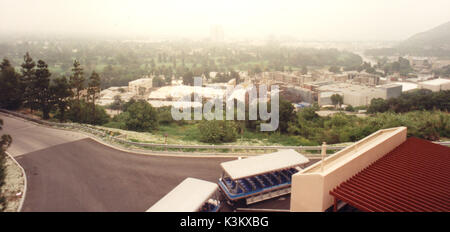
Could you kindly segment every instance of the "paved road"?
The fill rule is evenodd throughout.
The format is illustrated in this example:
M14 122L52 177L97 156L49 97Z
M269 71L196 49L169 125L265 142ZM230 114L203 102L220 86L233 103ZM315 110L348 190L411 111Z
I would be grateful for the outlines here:
M28 188L22 211L143 211L147 209L178 184L186 177L194 177L216 182L221 172L219 164L230 159L220 158L187 158L139 155L123 152L101 144L81 134L43 127L18 119L0 115L4 121L3 133L10 134L13 138L13 143L9 151L24 168L27 174Z
M13 138L13 143L8 150L9 153L14 156L18 156L43 149L53 146L86 138L88 136L78 133L62 130L54 129L46 127L38 126L36 124L17 118L8 117L0 112L0 116L4 122L3 129L0 133L10 134Z

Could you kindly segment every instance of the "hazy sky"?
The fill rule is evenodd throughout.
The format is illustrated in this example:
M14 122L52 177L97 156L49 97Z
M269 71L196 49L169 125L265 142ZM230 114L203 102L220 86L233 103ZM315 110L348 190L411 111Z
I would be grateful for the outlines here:
M211 25L216 24L222 25L226 37L255 37L266 38L269 34L293 36L302 39L341 40L402 40L418 32L426 30L450 20L450 0L444 0L280 0L163 0L159 1L151 0L0 0L0 34L7 34L13 31L46 33L50 32L107 35L111 34L124 35L164 35L190 37L208 37Z

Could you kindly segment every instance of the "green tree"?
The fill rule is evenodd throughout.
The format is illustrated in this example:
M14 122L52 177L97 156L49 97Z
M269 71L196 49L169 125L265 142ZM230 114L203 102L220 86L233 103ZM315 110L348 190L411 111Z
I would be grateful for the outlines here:
M84 90L84 82L85 80L84 76L83 69L80 64L77 60L74 60L72 71L73 73L70 77L70 82L71 88L75 89L75 95L78 102L80 101L81 93L82 90Z
M15 109L19 108L22 104L23 100L23 85L20 80L20 76L15 70L7 59L4 59L0 65L0 108Z
M377 99L372 99L370 105L367 110L368 113L384 112L388 111L389 107L384 99L380 98L375 98Z
M349 112L354 112L355 110L353 106L351 105L349 105L344 109Z
M57 78L53 80L53 85L51 85L51 91L53 98L53 100L56 105L58 109L58 117L61 123L65 118L65 113L69 105L69 101L70 101L73 94L69 83L66 77L64 75L63 77Z
M21 65L22 82L24 83L24 94L25 106L29 107L32 111L37 108L37 103L36 101L38 92L37 91L35 87L37 83L36 78L35 72L36 70L36 64L33 60L28 52L27 52L23 58L24 61Z
M49 113L51 110L53 105L51 99L52 101L52 95L50 89L50 78L51 74L49 70L48 71L48 66L44 61L40 60L39 59L35 73L36 82L34 88L36 91L36 100L38 108L41 110L43 115L43 119L49 119Z
M330 72L337 73L341 73L341 68L337 66L331 66L329 69Z
M91 124L96 125L102 125L108 122L110 118L103 107L99 106L94 107L95 113L93 112L92 103L87 103L84 99L77 102L72 101L67 112L67 117L70 121L74 122Z
M230 73L230 80L233 79L237 80L236 81L236 85L237 84L241 83L241 81L239 73L233 70L231 70Z
M340 107L343 103L343 97L339 94L333 94L331 97L332 104L336 107L338 106Z
M149 132L157 129L159 124L157 111L147 102L143 100L140 100L127 107L128 118L127 116L125 123L128 130L139 131L145 131Z
M88 95L88 101L91 101L95 106L95 100L97 99L100 92L101 79L99 75L99 74L94 71L93 71L89 79L88 87L87 91Z
M217 144L216 143L232 142L236 140L238 133L238 127L236 123L232 121L224 120L213 120L209 121L205 120L198 125L198 129L200 133L200 142L211 143Z
M93 71L89 79L88 87L87 92L88 96L87 98L88 102L91 101L90 103L92 104L92 111L94 115L94 119L95 117L95 112L96 114L95 106L95 102L98 97L99 93L100 95L100 90L101 80L99 74L94 71Z
M116 95L115 97L114 95L114 99L113 103L110 104L107 108L114 110L121 110L123 109L124 101L122 100L120 95Z
M165 85L171 85L172 81L172 72L169 73L171 74L165 74L165 79L164 77Z
M287 132L289 125L289 123L294 123L294 121L296 117L294 110L295 109L291 102L287 101L283 99L280 99L279 104L279 128L278 128L280 132L285 133Z
M308 74L308 70L306 65L303 65L301 69L301 74L304 75Z
M165 82L162 77L158 76L155 76L152 81L152 86L155 87L161 87L165 85Z
M179 122L183 120L177 121L175 121L172 116L171 109L171 107L169 106L163 106L165 107L160 107L156 109L158 113L158 120L159 124L164 125L168 125L174 122Z
M194 76L192 72L193 71L188 71L184 73L183 78L183 84L185 85L189 85L193 86L194 84Z
M123 113L124 112L128 111L128 108L132 105L137 102L133 97L132 99L131 99L127 102L123 104L122 109Z

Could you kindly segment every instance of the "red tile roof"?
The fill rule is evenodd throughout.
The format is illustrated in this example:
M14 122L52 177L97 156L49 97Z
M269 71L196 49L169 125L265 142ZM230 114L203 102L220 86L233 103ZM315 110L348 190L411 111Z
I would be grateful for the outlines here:
M410 138L390 152L357 174L341 184L329 193L336 198L334 199L343 201L356 208L363 211L374 212L427 212L429 211L434 212L439 211L450 212L450 148L427 141L415 138Z

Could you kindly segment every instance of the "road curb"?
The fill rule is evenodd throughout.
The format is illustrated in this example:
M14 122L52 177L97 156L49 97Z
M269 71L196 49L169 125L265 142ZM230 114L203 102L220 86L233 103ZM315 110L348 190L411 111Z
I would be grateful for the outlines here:
M26 173L24 169L18 162L14 157L7 152L5 150L5 153L8 157L12 159L15 164L19 167L22 173L22 177L24 181L24 186L23 188L21 200L20 199L18 210L17 208L17 212L21 212L23 206L27 191L27 177Z
M132 147L140 147L143 149L134 149L149 154L162 154L174 156L180 155L184 156L188 153L196 158L198 153L202 156L210 155L215 157L220 156L230 157L249 156L273 152L273 150L290 149L302 151L305 150L313 150L320 151L322 146L260 146L256 145L252 146L240 145L187 145L165 144L147 143L131 142L111 135L103 129L96 128L95 126L90 125L67 123L57 123L33 118L23 114L11 111L0 109L0 111L6 115L24 120L36 124L36 123L45 127L70 131L74 131L79 133L86 134L90 137L94 137L114 146L119 146L125 149ZM167 149L211 149L214 151L205 153L201 152L194 152L190 151L186 152L180 151L168 151ZM264 153L257 152L253 153L243 152L234 152L235 149L250 150L264 150ZM328 149L333 150L339 150L345 148L345 146L329 146ZM146 147L151 147L160 148L164 150L147 150ZM231 150L231 152L220 152L220 149L224 149Z
M19 120L30 123L36 126L46 127L47 128L57 130L67 131L84 135L98 143L116 150L133 154L140 155L153 156L168 157L191 158L233 158L253 156L259 154L236 154L222 155L204 154L200 154L196 155L191 153L185 152L182 154L170 154L170 152L158 151L149 151L132 149L128 149L119 145L109 143L87 132L64 128L58 128L47 125L40 124L30 120L7 113L3 112L0 112L0 116L1 115Z

